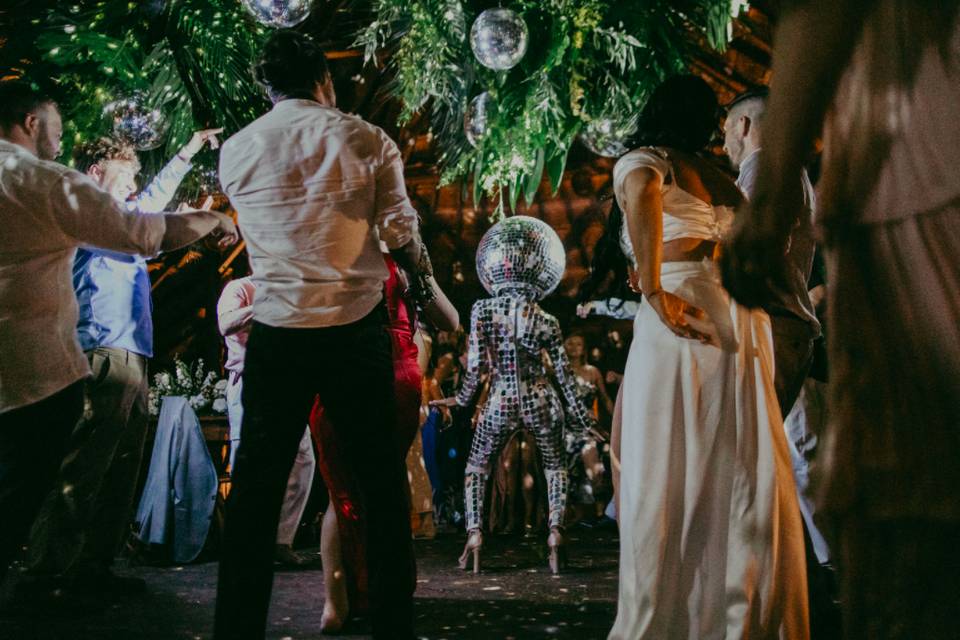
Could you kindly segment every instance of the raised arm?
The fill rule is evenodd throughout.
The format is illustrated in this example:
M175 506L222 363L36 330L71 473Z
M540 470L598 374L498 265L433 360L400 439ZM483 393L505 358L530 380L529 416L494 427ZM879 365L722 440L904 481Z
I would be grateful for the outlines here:
M160 212L166 209L183 180L192 168L191 159L209 142L211 149L217 149L219 145L218 134L222 132L222 128L196 131L188 142L163 168L155 177L148 186L141 191L131 203L131 207L143 212L150 213Z
M147 213L153 213L162 212L169 204L180 185L192 167L189 161L185 160L178 154L169 161L154 178L128 205L129 209Z
M485 347L486 341L484 337L486 329L481 318L484 301L480 300L472 307L468 348L467 366L463 381L456 397L456 403L461 406L468 406L475 395L483 376L489 369L488 355Z
M87 177L75 171L67 171L58 177L47 194L50 211L54 212L57 224L63 232L79 244L132 254L151 256L188 245L218 229L224 232L226 240L236 241L236 229L229 217L215 212L196 210L181 215L167 214L132 214Z

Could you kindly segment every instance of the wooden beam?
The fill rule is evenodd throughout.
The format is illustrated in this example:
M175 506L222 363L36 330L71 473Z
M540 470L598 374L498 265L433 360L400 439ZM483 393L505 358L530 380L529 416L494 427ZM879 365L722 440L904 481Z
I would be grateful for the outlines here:
M362 57L364 54L362 50L356 49L349 49L347 50L337 50L325 52L325 57L329 60L334 60L354 58Z

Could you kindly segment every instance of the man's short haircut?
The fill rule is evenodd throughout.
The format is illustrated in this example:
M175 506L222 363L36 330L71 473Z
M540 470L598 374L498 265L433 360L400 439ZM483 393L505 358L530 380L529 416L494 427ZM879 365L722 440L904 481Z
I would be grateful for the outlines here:
M133 162L139 171L140 163L136 151L132 146L106 137L101 138L80 144L75 147L73 152L74 166L80 172L87 172L89 168L102 162L110 161Z
M44 105L50 105L56 107L55 101L46 94L39 91L23 80L0 81L0 131L8 132L12 127L23 123L28 115L34 113Z
M761 86L749 90L740 94L725 106L727 113L732 112L734 108L745 103L754 101L761 105L765 105L769 95L769 88L765 86Z
M311 37L299 33L288 31L279 31L270 36L253 68L253 74L256 82L263 86L272 99L287 98L312 99L317 83L323 83L329 78L330 74L324 51Z

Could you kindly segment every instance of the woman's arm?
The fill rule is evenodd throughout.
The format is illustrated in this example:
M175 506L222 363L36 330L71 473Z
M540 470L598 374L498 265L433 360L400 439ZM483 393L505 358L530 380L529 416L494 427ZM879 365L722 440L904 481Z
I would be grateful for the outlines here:
M422 312L426 320L438 329L446 331L455 331L459 325L459 313L439 286L439 285L431 275L427 280L432 290L432 300L422 307Z
M663 230L662 175L651 168L641 166L630 171L624 178L623 190L625 201L622 205L629 234L636 258L639 281L644 297L667 327L680 337L699 340L705 342L710 341L704 312L681 298L661 289L660 272L663 248L662 236Z

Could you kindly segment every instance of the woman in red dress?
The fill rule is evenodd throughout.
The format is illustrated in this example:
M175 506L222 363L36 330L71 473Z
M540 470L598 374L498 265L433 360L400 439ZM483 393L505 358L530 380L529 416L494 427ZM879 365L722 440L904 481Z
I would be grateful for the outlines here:
M325 634L341 630L349 612L360 615L367 610L366 527L362 498L353 481L351 470L343 463L347 458L338 451L331 424L325 418L322 406L318 399L311 412L310 426L319 450L318 460L321 473L330 493L331 506L323 516L321 547L326 593L321 629ZM458 313L435 282L425 247L421 247L421 262L415 269L402 270L388 253L383 255L390 273L385 285L385 299L390 319L389 330L393 346L397 423L395 433L398 455L405 459L419 427L422 373L418 361L418 348L414 340L417 329L417 306L421 308L426 319L442 330L454 331L459 323ZM413 285L408 287L408 276Z

